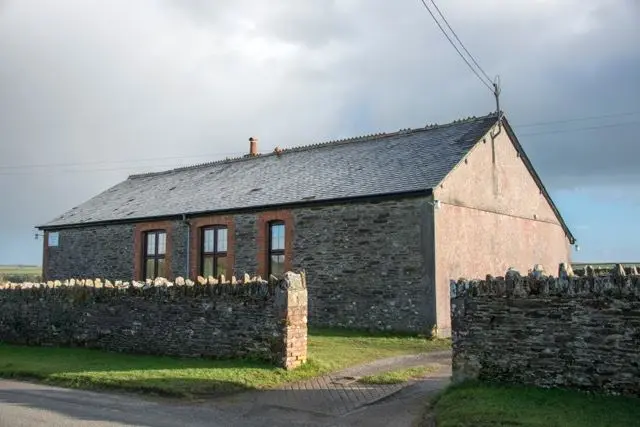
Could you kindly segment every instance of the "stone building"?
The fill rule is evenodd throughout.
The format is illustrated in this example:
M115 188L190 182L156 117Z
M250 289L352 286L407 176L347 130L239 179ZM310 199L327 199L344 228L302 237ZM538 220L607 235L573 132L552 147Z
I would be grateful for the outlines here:
M575 240L503 115L493 114L446 124L354 138L260 154L252 137L246 157L133 176L38 228L44 231L43 271L46 278L99 277L128 280L160 276L240 276L245 272L266 277L288 270L306 269L309 289L309 321L311 325L430 332L446 337L450 332L449 281L461 277L483 277L488 273L499 275L511 267L525 271L536 263L551 266L570 261L570 246Z

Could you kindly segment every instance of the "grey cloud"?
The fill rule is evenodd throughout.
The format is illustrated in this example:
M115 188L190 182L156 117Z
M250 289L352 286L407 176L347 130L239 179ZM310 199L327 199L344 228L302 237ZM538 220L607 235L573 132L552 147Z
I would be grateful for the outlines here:
M313 49L320 47L333 40L343 40L350 34L354 17L344 5L348 3L329 0L318 2L285 1L281 2L263 3L244 0L240 1L214 2L200 0L178 1L171 0L169 4L188 16L197 24L212 28L222 25L226 29L253 32L278 38L287 42L301 44Z
M32 226L45 221L125 178L131 173L201 162L246 152L248 136L258 135L262 150L415 126L489 112L495 108L491 94L477 81L436 28L418 1L398 2L359 0L338 2L178 1L106 2L71 0L54 3L4 2L0 12L0 199L3 209L0 235L18 243L21 235L31 236ZM504 86L503 105L512 123L526 123L607 112L640 109L637 78L640 68L637 1L506 2L456 0L440 4L454 27L491 76L500 72ZM548 186L558 189L638 178L636 127L605 132L578 132L540 138L522 136L522 141ZM93 164L44 168L6 169L13 164L89 163ZM29 243L21 256L38 259L40 253ZM0 261L19 256L0 248ZM140 161L161 156L174 159ZM523 134L535 129L515 129Z

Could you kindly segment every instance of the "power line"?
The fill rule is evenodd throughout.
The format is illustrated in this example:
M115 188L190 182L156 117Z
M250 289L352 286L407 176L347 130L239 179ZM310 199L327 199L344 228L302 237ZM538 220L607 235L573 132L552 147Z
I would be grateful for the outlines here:
M213 155L236 155L245 154L242 152L229 152L225 153L204 154L184 156L173 156L149 158L130 159L126 160L104 161L99 161L75 163L61 163L39 164L6 165L0 165L0 170L5 169L17 169L39 167L66 167L81 166L94 165L117 164L128 163L143 162L161 160L169 160L206 157L209 157ZM130 166L135 168L135 165Z
M595 116L580 117L576 118L551 121L531 123L527 124L515 125L513 126L518 128L531 127L544 126L552 124L560 124L598 119L618 117L635 115L640 114L640 110L635 112L630 112L610 114Z
M3 170L34 168L49 168L68 167L118 164L155 161L160 160L169 160L193 158L210 158L211 156L234 155L240 155L244 152L227 152L225 153L216 153L182 156L170 156L150 158L143 158L123 160L66 163L33 164L11 165L0 165L0 175L16 175L29 174L34 172L27 171L15 173L13 171L7 172L3 172ZM640 111L632 112L616 113L559 120L533 123L512 126L516 128L535 127L598 119L628 116L640 114ZM591 130L640 124L640 121L631 121L605 124L593 126L580 127L571 129L550 130L519 134L519 136L531 136ZM134 164L122 167L72 170L63 170L57 169L50 171L55 173L102 172L137 169L141 167L179 167L173 163L169 164L139 165Z
M478 63L474 57L467 49L449 23L437 5L434 0L431 0L431 2L435 8L438 13L461 46L476 66L479 69L489 82L492 82L492 80Z
M35 173L51 172L56 174L63 173L83 173L106 172L118 171L133 170L139 170L140 166L134 165L121 167L111 168L81 169L52 169L41 171L36 172L32 171L18 171L4 172L0 171L0 176L25 175L31 175ZM157 164L153 165L148 165L149 168L161 167L164 168L174 168L181 167L174 164Z
M454 48L460 57L462 58L469 68L484 85L489 89L492 94L495 94L495 90L490 83L487 83L480 75L463 54L460 50L455 44L451 38L444 29L431 10L425 0L420 0L434 21L438 26L449 42ZM488 82L491 82L490 78Z
M626 122L607 124L595 126L578 128L571 129L551 130L538 132L528 133L524 133L519 135L520 137L525 136L530 136L550 134L557 133L565 133L579 131L591 130L595 130L605 128L619 127L622 126L636 125L640 124L640 121L635 121L631 122Z

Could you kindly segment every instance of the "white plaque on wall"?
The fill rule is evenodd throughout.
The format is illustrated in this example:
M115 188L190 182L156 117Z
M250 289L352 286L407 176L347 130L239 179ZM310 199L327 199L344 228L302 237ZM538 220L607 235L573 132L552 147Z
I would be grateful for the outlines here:
M56 247L58 246L59 238L59 233L57 232L51 232L49 233L48 234L48 246L51 247Z

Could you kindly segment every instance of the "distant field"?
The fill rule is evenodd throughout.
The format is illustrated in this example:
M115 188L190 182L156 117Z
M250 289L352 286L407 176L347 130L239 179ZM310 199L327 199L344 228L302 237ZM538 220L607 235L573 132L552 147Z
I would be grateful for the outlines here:
M42 270L40 266L26 265L0 265L0 283L7 282L23 282L40 281L41 279Z
M25 265L0 265L0 275L19 274L41 274L41 266Z

